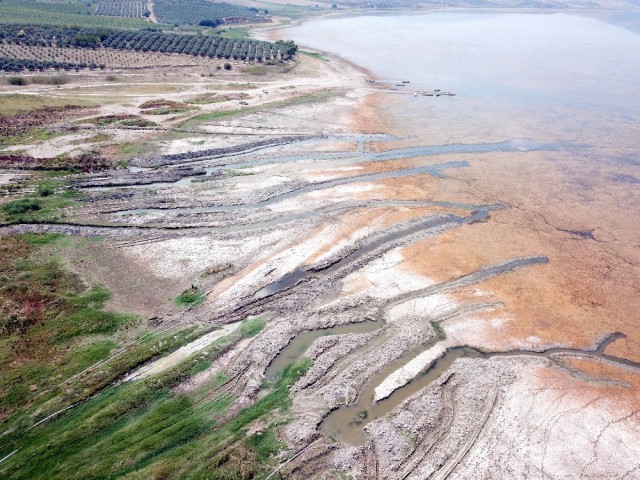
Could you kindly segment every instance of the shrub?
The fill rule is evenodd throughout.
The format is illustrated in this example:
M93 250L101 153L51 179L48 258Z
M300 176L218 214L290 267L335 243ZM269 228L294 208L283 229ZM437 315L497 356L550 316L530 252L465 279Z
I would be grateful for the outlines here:
M6 214L11 215L18 215L26 213L32 211L36 211L41 209L41 205L38 200L26 199L17 200L11 201L3 205L3 210Z
M17 86L22 86L27 85L27 82L25 78L17 76L12 76L7 79L7 81L10 85Z
M38 196L45 197L52 195L54 192L52 188L46 185L39 185L37 188L36 192Z
M232 65L229 63L224 63L224 69L227 70L232 70Z

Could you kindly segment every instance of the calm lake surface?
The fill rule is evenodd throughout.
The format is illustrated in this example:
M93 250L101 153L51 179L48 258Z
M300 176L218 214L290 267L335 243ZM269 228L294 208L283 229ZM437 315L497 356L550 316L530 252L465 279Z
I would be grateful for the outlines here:
M410 80L412 86L425 89L440 88L468 96L508 97L536 101L563 101L580 102L590 106L609 102L627 104L629 100L640 101L640 90L637 86L640 75L640 35L614 24L584 17L561 14L436 13L423 15L391 16L371 16L309 21L286 32L301 44L337 54L372 71L381 78L393 81ZM630 99L625 87L635 86Z
M530 138L539 141L559 141L594 140L600 144L604 135L617 135L636 145L637 130L632 126L640 120L640 34L634 32L638 17L628 17L623 28L614 17L610 22L564 13L452 13L368 16L311 20L282 32L285 36L304 46L336 54L369 70L381 80L389 80L393 86L402 80L411 81L406 87L397 87L401 103L395 114L413 118L416 130L430 130L435 142L496 141L508 138ZM412 91L436 89L455 92L457 97L413 97Z

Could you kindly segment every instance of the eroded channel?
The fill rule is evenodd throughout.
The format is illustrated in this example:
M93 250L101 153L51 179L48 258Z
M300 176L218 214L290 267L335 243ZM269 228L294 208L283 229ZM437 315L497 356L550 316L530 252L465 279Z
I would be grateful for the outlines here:
M583 356L616 363L634 368L640 368L640 363L605 354L606 347L616 340L626 337L622 334L617 332L607 336L597 344L593 350L588 350L557 347L538 352L525 350L516 350L501 352L487 352L480 349L467 346L462 346L449 348L420 375L404 386L396 390L388 397L377 402L372 401L376 384L393 371L393 367L387 368L373 379L361 393L357 402L339 407L328 414L322 422L319 428L322 434L331 438L353 445L362 445L366 439L363 429L367 424L386 415L412 395L428 386L446 372L457 359L463 358L487 359L495 357L524 356L547 359L560 367L564 368L560 357L564 355Z
M269 381L273 381L277 380L287 366L302 358L305 353L315 340L322 337L335 335L358 334L371 332L380 328L384 325L382 318L380 317L374 320L366 320L362 322L346 324L324 329L308 330L301 332L282 350L274 358L266 370L265 376Z

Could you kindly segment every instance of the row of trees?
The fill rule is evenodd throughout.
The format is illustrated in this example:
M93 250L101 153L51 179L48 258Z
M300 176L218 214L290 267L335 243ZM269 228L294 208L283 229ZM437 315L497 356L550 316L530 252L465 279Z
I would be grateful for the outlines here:
M21 72L26 70L33 71L44 71L50 69L70 71L84 69L88 68L92 70L105 68L105 64L87 63L73 63L56 61L34 60L9 58L5 57L0 57L0 70L11 72Z
M87 49L106 48L120 50L142 52L177 53L203 57L255 61L265 61L288 60L296 54L298 46L292 41L279 41L275 43L245 39L230 39L213 36L166 33L151 29L133 30L115 30L70 28L50 26L42 26L8 25L6 29L0 33L0 42L17 45L55 47L71 47Z
M2 3L8 7L31 9L36 9L45 12L52 13L75 14L88 15L92 13L91 1L45 1L23 0L4 0Z
M95 11L96 15L115 16L135 18L139 18L147 15L146 5L144 0L99 0L96 6L96 10Z
M254 60L263 61L283 59L288 60L297 52L297 46L292 42L282 42L272 43L255 40L230 39L207 36L168 34L156 32L128 32L122 31L106 39L103 43L105 47L110 48L149 52L148 51L164 53L179 53L197 56L203 56L241 60Z
M262 17L257 12L239 5L234 5L223 2L212 2L208 0L154 0L154 12L159 22L170 24L190 24L197 25L203 20L220 20L229 17L242 17L253 18L257 20Z
M103 29L41 25L4 24L0 32L0 41L5 43L32 46L67 47L99 47L101 43L117 31L107 29Z

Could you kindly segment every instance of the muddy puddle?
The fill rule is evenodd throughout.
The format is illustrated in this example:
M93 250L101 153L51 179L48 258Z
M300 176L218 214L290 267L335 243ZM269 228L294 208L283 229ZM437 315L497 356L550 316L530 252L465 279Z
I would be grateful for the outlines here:
M396 363L384 370L373 379L360 394L360 401L345 405L331 412L323 421L320 426L320 432L325 436L354 445L362 445L365 440L363 428L366 424L387 414L414 393L427 386L443 374L458 358L465 357L480 358L482 354L472 349L461 348L450 350L442 357L426 372L395 392L387 398L376 403L372 401L374 394L375 387L398 367ZM407 356L413 356L414 352Z
M349 324L323 329L304 331L298 334L271 362L266 371L265 376L269 381L273 381L277 380L287 366L292 364L301 359L313 342L319 338L327 336L339 335L343 335L355 333L361 334L371 332L381 328L384 324L383 320L380 318L376 320L366 320L362 322Z

